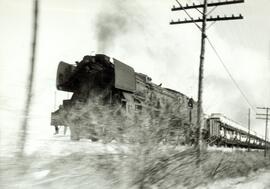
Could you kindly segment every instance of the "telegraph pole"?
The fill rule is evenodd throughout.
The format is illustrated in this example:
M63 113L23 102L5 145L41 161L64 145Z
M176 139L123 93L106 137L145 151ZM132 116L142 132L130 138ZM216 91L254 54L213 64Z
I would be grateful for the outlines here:
M27 90L27 94L24 112L24 115L23 120L21 125L20 130L18 145L18 150L19 150L18 154L19 156L23 156L25 145L27 135L28 125L29 114L31 106L33 91L34 78L36 59L36 46L38 25L39 7L38 0L34 0L34 7L33 26L33 30L31 54L30 67L28 79Z
M199 72L198 91L198 97L197 120L197 138L198 142L195 143L198 145L198 148L202 148L203 144L202 136L201 131L203 127L203 109L202 105L203 101L202 97L203 89L204 64L205 48L206 30L206 23L207 5L207 0L204 0L204 5L203 9L202 22L201 41L201 48L200 59ZM200 151L201 150L197 151L200 152Z
M208 3L208 2L209 1L205 0L203 4L196 4L194 3L191 5L186 4L184 7L178 0L176 0L179 6L177 7L173 6L172 11L183 11L188 15L189 19L173 21L173 20L169 23L172 25L179 24L194 23L196 26L201 32L201 46L200 59L199 70L198 93L198 99L197 104L198 102L197 111L197 118L196 147L198 150L199 156L200 154L200 150L203 148L204 144L202 133L203 127L203 108L202 104L203 100L202 96L203 92L203 79L204 67L205 47L205 39L207 38L206 31L209 28L205 27L207 22L212 22L211 27L215 22L220 21L243 19L243 15L235 16L234 15L227 17L226 15L222 16L217 15L216 17L213 17L209 15L211 13L219 6L235 4L240 3L244 3L244 0L226 0L215 2ZM190 9L196 9L202 16L201 18L195 19L186 11ZM213 8L209 11L208 12L208 7ZM197 24L198 22L203 24L200 26Z
M248 110L248 152L250 152L250 107Z
M266 120L264 121L266 121L265 130L265 146L264 153L264 157L266 157L268 147L267 143L268 145L268 121L270 117L268 116L270 116L269 112L270 108L268 107L257 107L257 109L264 110L267 112L265 114L257 113L255 114L260 117L256 117L256 119Z

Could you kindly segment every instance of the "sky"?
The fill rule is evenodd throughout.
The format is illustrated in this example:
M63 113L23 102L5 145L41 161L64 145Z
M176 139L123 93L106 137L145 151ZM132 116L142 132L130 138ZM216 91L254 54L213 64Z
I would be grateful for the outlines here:
M84 55L99 53L104 53L121 61L133 67L135 71L149 75L155 83L181 92L190 97L197 98L197 92L200 46L200 32L194 24L174 25L169 25L169 21L188 17L182 12L170 12L171 7L178 4L172 0L98 0L40 0L35 78L30 120L30 135L34 137L37 132L47 136L52 135L54 129L50 127L50 113L55 110L55 93L57 106L62 103L62 99L72 96L56 90L55 85L56 70L59 62L64 61L70 63L81 60ZM255 120L255 113L254 109L258 106L270 106L270 89L268 88L270 79L270 25L269 18L270 0L262 0L258 1L248 0L243 4L219 7L213 11L211 15L236 15L240 13L244 16L244 20L217 22L207 30L207 35L219 53L225 64L253 107L251 114L251 129L261 134L264 133L264 121ZM0 0L0 43L2 47L0 53L0 101L1 139L13 136L20 126L26 95L26 90L31 53L33 0ZM210 46L206 42L203 102L203 107L206 114L221 113L247 127L247 117L249 105L235 86ZM179 0L182 3L201 2L197 0ZM200 15L195 11L188 12L196 18Z

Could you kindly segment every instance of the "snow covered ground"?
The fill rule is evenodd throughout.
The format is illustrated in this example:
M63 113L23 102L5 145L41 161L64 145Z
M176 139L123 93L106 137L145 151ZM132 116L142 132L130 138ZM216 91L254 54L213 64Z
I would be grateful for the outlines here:
M30 139L27 143L26 152L27 155L31 155L35 153L43 154L46 156L64 156L69 155L73 153L77 153L81 152L93 154L99 154L107 152L112 153L118 153L120 148L124 150L124 147L113 143L108 144L104 144L101 142L93 142L90 140L86 139L82 139L79 141L71 141L69 135L56 135L54 136L49 137L51 138L36 140L34 144Z
M84 139L77 141L71 141L69 137L69 132L65 135L63 135L62 127L59 135L53 135L53 127L46 128L51 132L40 133L30 132L28 138L26 145L26 159L18 161L16 159L12 154L9 145L1 146L0 163L0 189L21 188L23 189L34 188L46 189L51 188L60 188L64 186L69 189L72 188L102 188L118 188L112 186L114 182L113 178L108 178L99 172L100 168L94 164L102 165L103 163L104 154L108 155L107 157L125 153L128 153L130 147L127 145L120 145L114 142L107 144L103 144L102 141L98 142L91 142L90 140ZM224 189L253 189L270 188L270 170L258 170L244 177L229 178L208 183L207 185L199 186L198 189L202 189L206 188L211 189L219 188ZM235 153L231 150L220 148L210 148L211 151L219 150L221 153L231 151L229 152ZM179 151L186 149L179 147ZM101 162L95 158L100 157ZM127 186L123 184L122 188L126 188ZM110 161L113 159L106 160L106 157L104 161ZM104 166L100 169L107 169ZM125 169L123 169L123 174L125 174ZM124 162L121 166L125 167Z
M231 179L226 179L222 180L212 183L207 186L203 187L199 187L198 189L204 189L202 188L213 189L269 189L270 187L270 171L268 170L260 170L251 174L247 177L242 177Z

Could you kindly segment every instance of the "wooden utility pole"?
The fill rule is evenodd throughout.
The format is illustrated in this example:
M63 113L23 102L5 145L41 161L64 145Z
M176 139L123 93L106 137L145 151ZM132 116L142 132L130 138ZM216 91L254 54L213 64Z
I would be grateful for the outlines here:
M27 90L27 94L24 112L24 115L22 123L20 130L18 144L19 156L23 156L25 145L27 135L28 125L29 114L32 100L33 87L34 79L35 66L36 56L36 45L37 37L38 21L38 17L39 13L38 9L39 5L38 4L38 0L34 0L34 8L33 27L33 35L32 42L31 57L29 74L28 81Z
M257 107L257 109L265 110L266 112L265 114L257 113L255 114L260 117L256 117L256 119L266 120L264 121L266 121L265 128L265 143L264 156L265 158L267 153L268 147L268 121L270 117L268 116L270 116L269 112L270 108L268 107Z
M199 72L198 91L198 97L197 120L197 138L198 142L196 142L199 148L202 148L203 144L202 134L201 130L203 129L203 109L202 105L203 101L202 97L203 89L203 85L204 67L205 47L206 31L206 23L207 5L207 0L204 0L204 4L202 18L203 22L202 20L201 40L201 46L200 59ZM200 151L201 150L197 151L200 152Z
M197 122L196 145L195 145L198 150L198 151L200 155L200 151L204 145L203 136L202 137L203 125L203 100L202 96L203 92L204 60L205 54L205 39L207 38L206 31L208 28L206 27L206 23L209 22L213 22L212 24L217 21L223 21L230 20L243 19L243 15L235 16L233 15L228 17L225 15L221 17L218 15L215 17L210 16L209 14L213 12L218 6L234 4L240 3L244 3L244 0L227 0L215 2L208 3L208 2L209 1L205 0L203 4L196 4L194 3L191 5L186 4L184 7L178 0L176 0L179 6L177 7L173 6L172 11L184 11L190 19L180 20L179 18L178 21L171 21L170 24L172 25L179 24L194 23L201 32L201 44L200 61L199 70L198 93L198 99L197 104L198 102L197 111ZM196 9L200 14L201 12L202 17L197 19L193 19L193 18L188 12L189 9ZM202 24L202 26L198 26L197 22L203 23ZM209 11L208 12L208 7L214 7Z
M250 152L250 107L248 110L248 152Z

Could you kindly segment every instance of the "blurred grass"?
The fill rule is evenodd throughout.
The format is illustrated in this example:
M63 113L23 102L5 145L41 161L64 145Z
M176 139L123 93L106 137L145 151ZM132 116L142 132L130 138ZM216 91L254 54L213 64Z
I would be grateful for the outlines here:
M264 159L262 152L224 152L218 151L206 152L202 154L200 166L196 166L196 152L192 149L188 149L180 151L175 148L170 148L159 150L156 148L149 148L142 146L134 146L129 153L91 155L83 153L74 153L67 156L50 158L37 155L30 156L18 159L14 158L1 158L0 171L0 188L69 188L67 189L84 188L141 188L145 189L152 188L195 188L199 186L203 187L212 182L222 179L228 178L245 177L255 172L260 169L270 167L269 159ZM44 171L48 173L42 175Z
M26 189L30 188L45 189L57 189L61 188L74 189L107 189L165 189L207 187L208 184L222 179L230 178L245 177L252 173L264 168L270 168L270 164L269 159L264 159L262 152L249 152L237 151L231 152L213 151L209 151L201 153L199 167L197 163L197 153L192 147L176 145L182 142L169 142L173 137L169 135L174 126L179 126L178 130L184 134L185 129L180 123L185 119L185 115L178 117L173 113L180 114L172 107L157 117L154 112L145 110L139 114L135 114L132 119L117 115L121 109L114 107L102 106L98 103L90 101L87 105L71 113L69 121L74 129L84 127L85 133L93 135L100 141L95 144L101 144L90 147L91 154L87 153L84 148L75 153L64 156L51 156L45 153L47 149L40 154L15 158L0 157L0 188L7 189L17 188ZM72 148L80 147L83 143L78 142L68 147ZM96 146L105 147L104 150L95 152ZM53 145L53 143L48 143L48 145Z

